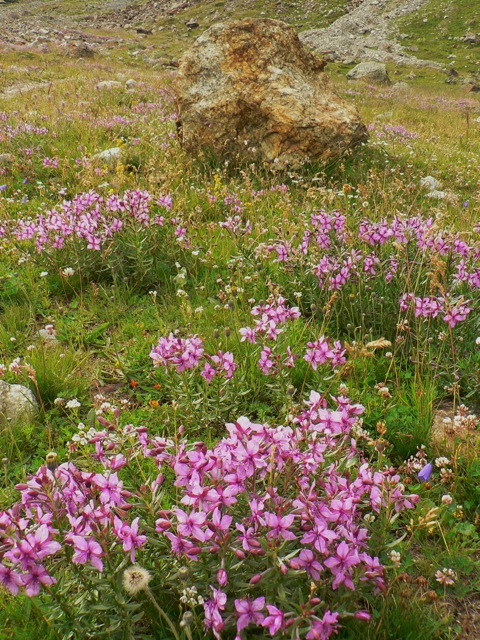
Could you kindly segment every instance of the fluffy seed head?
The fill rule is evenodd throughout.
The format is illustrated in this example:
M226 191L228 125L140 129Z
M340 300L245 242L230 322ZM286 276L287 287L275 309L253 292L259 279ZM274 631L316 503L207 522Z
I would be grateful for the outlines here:
M146 589L151 579L150 573L144 568L139 565L133 565L125 570L122 580L125 591L131 595L134 595Z

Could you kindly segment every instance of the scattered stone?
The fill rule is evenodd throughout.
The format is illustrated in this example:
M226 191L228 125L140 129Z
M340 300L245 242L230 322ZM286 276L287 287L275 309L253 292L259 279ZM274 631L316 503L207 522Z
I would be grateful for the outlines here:
M9 165L13 163L14 159L13 155L9 153L3 153L5 154L0 154L0 167L4 167Z
M192 21L187 22L186 25L188 29L195 29L199 27L200 26L198 22L192 20Z
M426 197L433 199L437 199L438 200L443 199L447 196L445 191L436 190L432 190L431 192L426 195Z
M353 80L357 80L359 79L364 80L378 84L386 84L390 85L391 81L388 75L385 64L376 62L362 62L356 66L347 73L347 78Z
M80 42L73 48L72 53L75 57L82 58L91 58L96 54L93 48L89 46L84 42Z
M343 59L353 57L359 61L393 62L397 64L407 64L413 66L438 68L442 67L438 63L428 60L422 60L407 52L406 47L402 46L397 40L403 38L396 27L398 20L404 18L407 14L415 13L426 4L427 0L364 0L360 2L353 0L348 5L347 12L327 27L319 29L307 29L300 34L300 40L318 52L334 50Z
M10 384L0 379L0 419L5 419L14 423L31 420L35 415L38 409L38 404L32 391L23 385L15 384Z
M106 81L102 81L98 83L97 82L96 88L99 90L110 90L123 89L123 86L121 82L112 80L108 80Z
M465 43L472 44L477 45L475 44L480 44L480 34L476 34L471 32L468 33L467 32L463 38L463 42Z
M479 85L471 81L466 84L466 91L469 92L480 92L480 85Z
M392 90L399 91L397 92L402 92L409 91L411 86L407 84L409 83L401 82L397 82L392 86Z
M420 186L427 189L427 190L431 192L442 188L442 183L436 179L432 176L427 176L420 179Z
M280 165L298 166L308 160L326 161L337 157L347 149L368 139L367 130L355 108L337 96L323 71L325 64L302 45L295 31L285 23L269 19L247 19L242 21L216 24L203 33L181 59L176 84L179 117L177 125L181 142L188 151L196 152L209 148L222 157L240 156Z
M147 35L151 35L153 30L140 27L135 29L138 34Z
M136 80L132 79L128 79L125 83L125 87L130 90L135 88L137 85L138 84Z
M94 155L91 160L100 160L104 162L109 166L115 166L120 158L122 153L121 147L112 147L114 148L107 149Z
M377 120L391 119L393 116L393 112L391 111L387 112L384 112L379 114L374 118Z

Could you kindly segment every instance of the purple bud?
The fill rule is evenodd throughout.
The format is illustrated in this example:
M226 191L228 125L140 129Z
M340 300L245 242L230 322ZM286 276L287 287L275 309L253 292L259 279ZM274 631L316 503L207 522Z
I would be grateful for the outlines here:
M354 614L354 616L355 618L362 621L369 621L371 617L371 615L366 611L359 611Z
M224 586L227 584L228 580L228 576L226 571L222 568L221 567L217 573L217 580L220 586Z
M7 189L8 185L6 184L0 186L0 191L5 191Z
M427 482L429 479L433 470L433 467L431 463L428 463L428 464L424 466L417 476L422 482Z

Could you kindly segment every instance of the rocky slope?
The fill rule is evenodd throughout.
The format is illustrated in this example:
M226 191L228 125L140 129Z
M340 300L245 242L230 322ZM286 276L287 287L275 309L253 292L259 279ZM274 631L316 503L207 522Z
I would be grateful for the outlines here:
M396 63L418 66L432 66L441 67L438 63L419 59L407 53L398 40L403 36L396 31L395 20L418 10L427 4L428 0L364 0L356 5L345 15L336 20L333 24L324 29L308 30L301 33L301 40L317 51L325 54L333 60L342 60L348 63L368 60L382 62L392 61Z

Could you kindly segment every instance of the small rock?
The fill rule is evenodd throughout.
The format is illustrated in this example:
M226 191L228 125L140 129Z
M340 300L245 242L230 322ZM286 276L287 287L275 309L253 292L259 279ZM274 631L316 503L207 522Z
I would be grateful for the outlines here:
M463 43L474 44L480 44L480 34L476 34L471 32L468 33L467 32L463 38Z
M0 417L12 422L27 421L34 417L38 409L38 404L32 391L23 385L14 384L10 384L0 379Z
M375 119L377 120L390 119L393 117L393 113L391 110L390 112L386 112L378 114Z
M106 81L102 81L98 83L97 83L96 87L98 90L102 90L123 89L123 87L122 83L117 81L112 80L108 80Z
M385 64L376 62L364 62L359 64L347 73L347 78L354 80L360 79L380 84L391 84L391 81L388 75Z
M195 29L199 27L200 26L198 22L192 20L192 21L187 22L186 25L188 29Z
M125 83L126 90L127 89L134 89L137 85L138 84L136 80L132 79L128 79Z
M446 195L446 191L434 190L432 191L425 196L432 199L444 199Z
M109 166L114 166L120 158L122 151L121 147L112 147L114 148L107 149L99 153L95 154L92 158L92 160L101 160Z
M82 58L92 58L95 54L94 50L84 42L82 42L73 47L72 53L75 57Z
M468 82L466 85L466 91L469 92L480 92L480 85L477 84L473 82Z
M140 27L136 29L136 31L138 34L147 35L151 35L153 30Z
M432 176L427 176L420 179L420 186L427 189L428 191L432 192L438 189L442 189L442 183L440 182Z
M409 91L410 90L410 86L407 83L403 82L397 82L392 86L392 90L398 91L401 92Z
M14 161L14 157L13 155L9 153L4 153L6 154L0 154L0 166L6 166L10 165Z

